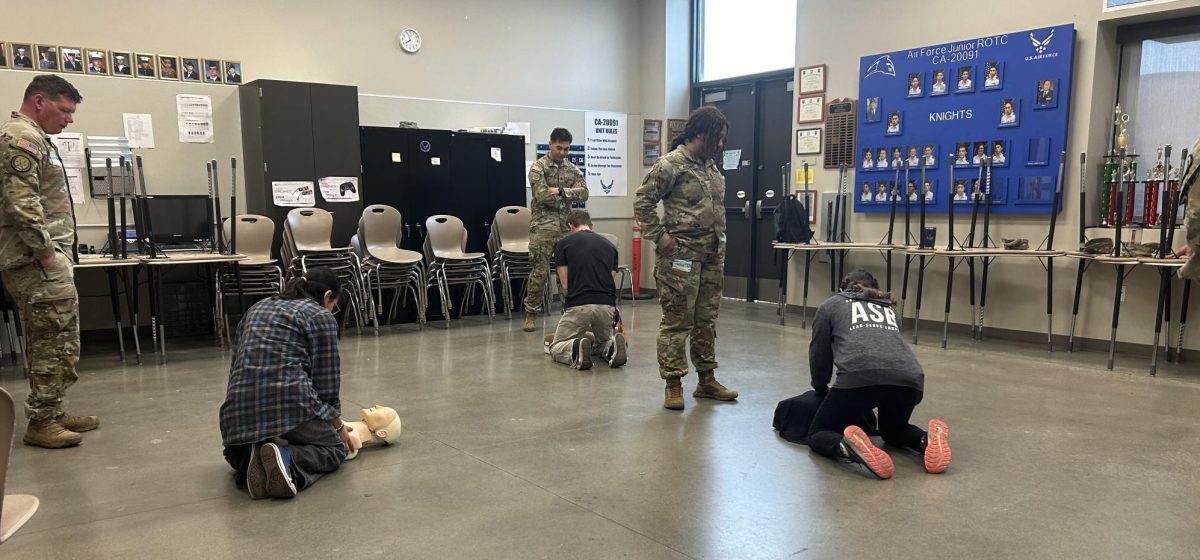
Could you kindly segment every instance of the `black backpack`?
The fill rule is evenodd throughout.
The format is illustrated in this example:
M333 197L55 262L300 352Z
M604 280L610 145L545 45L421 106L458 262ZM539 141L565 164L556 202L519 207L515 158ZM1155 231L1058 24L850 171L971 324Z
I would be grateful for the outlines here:
M809 223L809 215L805 205L793 194L786 196L776 209L774 220L777 234L775 240L784 243L808 243L814 235Z

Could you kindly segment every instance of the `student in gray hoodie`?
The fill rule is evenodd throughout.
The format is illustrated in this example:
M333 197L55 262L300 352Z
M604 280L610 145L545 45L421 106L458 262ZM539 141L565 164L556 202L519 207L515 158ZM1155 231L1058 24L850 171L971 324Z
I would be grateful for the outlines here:
M882 292L876 279L865 270L850 272L843 280L839 292L821 305L814 320L809 352L812 387L824 399L812 422L807 442L814 451L831 458L861 464L881 479L891 478L895 468L888 454L875 446L861 428L852 423L877 407L880 436L889 445L922 453L926 470L935 474L945 471L951 457L946 423L938 419L929 420L928 432L909 423L913 410L922 401L924 376L922 368L901 336L894 301L890 293ZM838 374L830 388L835 365Z

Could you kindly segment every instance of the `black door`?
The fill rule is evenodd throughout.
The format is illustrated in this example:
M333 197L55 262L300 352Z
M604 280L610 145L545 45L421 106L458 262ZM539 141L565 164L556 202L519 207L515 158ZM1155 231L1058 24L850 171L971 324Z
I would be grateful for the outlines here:
M727 245L726 252L724 291L726 297L751 300L750 287L752 275L754 251L751 250L754 227L752 222L754 198L756 143L755 123L756 103L755 83L745 83L714 89L706 89L702 94L702 103L721 109L730 124L724 152L719 158L718 164L722 169L726 183L725 204Z
M730 126L724 153L718 162L726 178L725 208L727 223L727 246L724 289L724 296L749 301L778 301L782 268L771 245L775 235L774 211L787 192L788 184L780 169L790 161L792 104L791 75L781 75L776 77L702 88L699 102L717 107L725 114Z
M791 161L792 95L789 85L793 79L787 78L759 81L758 99L759 107L756 129L758 133L754 210L756 225L752 242L755 247L752 274L755 281L751 285L750 300L778 302L780 295L780 280L782 273L782 262L770 243L775 238L774 213L781 200L786 196L789 183L781 170Z

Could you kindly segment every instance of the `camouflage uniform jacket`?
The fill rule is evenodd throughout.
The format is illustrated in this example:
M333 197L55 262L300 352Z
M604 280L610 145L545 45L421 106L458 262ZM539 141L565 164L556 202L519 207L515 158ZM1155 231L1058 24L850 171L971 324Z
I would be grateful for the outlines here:
M556 164L548 155L536 161L530 168L528 177L532 193L530 234L556 232L563 233L567 232L566 216L571 207L571 202L582 202L588 200L588 191L584 177L578 168L568 160ZM560 194L552 195L548 190L553 187L560 189Z
M636 192L634 205L635 216L641 224L643 237L652 240L661 251L670 238L674 238L678 244L678 250L664 257L723 264L726 244L726 222L724 206L725 181L714 161L703 161L683 145L657 160ZM663 205L663 213L660 220L656 207L660 199Z
M67 255L73 254L73 248L77 242L72 202L66 180L65 170L55 147L42 129L26 116L13 111L11 120L0 126L0 198L2 205L0 216L0 270L15 268L49 256L57 249Z

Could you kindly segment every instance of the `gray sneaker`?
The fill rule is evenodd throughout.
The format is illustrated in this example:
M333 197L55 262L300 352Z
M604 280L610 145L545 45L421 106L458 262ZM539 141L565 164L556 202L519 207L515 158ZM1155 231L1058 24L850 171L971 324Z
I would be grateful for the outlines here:
M613 368L619 367L623 365L627 362L627 342L624 333L620 332L616 332L613 337L610 354L607 358L609 366Z
M571 367L580 370L586 370L592 367L591 353L592 347L592 340L586 337L582 337L575 340L573 347Z
M266 489L269 496L276 498L294 498L297 494L297 489L291 478L289 467L290 463L286 447L281 447L274 443L266 443L260 450L260 458L266 474Z
M252 499L262 499L270 497L267 488L267 477L266 470L261 460L260 446L252 444L250 457L247 468L246 483L247 489Z

